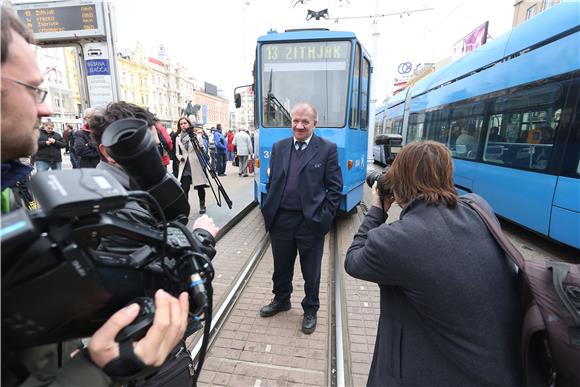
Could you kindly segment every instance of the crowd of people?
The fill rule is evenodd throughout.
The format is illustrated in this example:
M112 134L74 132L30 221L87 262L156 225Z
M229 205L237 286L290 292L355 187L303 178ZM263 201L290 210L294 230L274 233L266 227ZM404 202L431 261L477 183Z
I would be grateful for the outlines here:
M514 275L506 264L503 253L476 214L460 202L452 181L453 164L449 150L437 142L423 141L405 145L381 182L390 194L381 197L376 182L372 193L372 206L366 215L346 255L345 270L351 276L375 283L380 287L381 313L368 385L519 385L518 344L520 317ZM109 154L101 139L106 126L122 118L138 118L145 122L164 165L172 164L172 172L187 195L192 185L198 195L200 214L206 211L205 190L208 186L207 170L212 168L217 176L225 176L227 162L238 163L240 177L248 176L255 148L250 134L243 130L223 132L221 124L208 130L196 126L186 117L180 118L174 131L170 135L151 111L126 102L111 103L103 110L88 108L83 115L83 126L77 131L67 128L64 137L54 131L54 125L48 122L39 130L39 120L52 114L50 107L45 103L46 91L40 88L42 77L32 50L30 33L9 9L2 6L2 124L2 214L29 203L24 183L33 169L18 159L34 155L36 170L61 169L62 149L68 150L73 168L95 168L106 170L125 187L131 187L130 176ZM329 231L340 203L343 182L336 144L313 133L318 121L316 107L307 102L299 102L291 110L291 136L275 143L272 147L267 195L262 207L265 228L270 234L273 258L272 301L258 310L261 317L268 318L290 309L295 259L299 257L304 284L302 331L308 335L316 331L322 259L325 236ZM82 351L67 352L59 343L16 351L2 347L2 386L51 386L70 385L111 385L115 382L107 372L107 365L126 356L114 336L140 312L138 305L132 304L114 314L96 331ZM185 293L175 297L160 289L155 295L156 312L152 328L131 346L130 357L144 367L161 367L188 329L188 298ZM193 225L215 236L218 230L210 218L202 216ZM395 202L403 209L399 220L386 224L387 212ZM481 198L473 194L473 199L492 214L491 207ZM131 208L126 208L134 222L139 216ZM71 358L63 362L63 351Z
M227 162L239 168L239 176L246 177L253 173L254 151L253 139L248 130L229 129L224 135L221 123L208 129L194 125L189 117L179 117L175 129L168 133L167 128L149 111L154 128L151 132L158 147L164 166L169 167L174 175L180 182L183 190L188 196L191 185L198 194L200 214L206 213L205 189L209 187L208 177L210 174L208 168L212 169L218 177L226 176ZM87 108L83 113L83 126L75 131L71 124L66 124L62 135L54 130L54 123L49 119L41 123L38 144L39 151L32 157L32 165L39 171L62 169L62 154L68 154L72 168L95 168L103 158L93 137L90 122L93 116L103 114L96 108Z

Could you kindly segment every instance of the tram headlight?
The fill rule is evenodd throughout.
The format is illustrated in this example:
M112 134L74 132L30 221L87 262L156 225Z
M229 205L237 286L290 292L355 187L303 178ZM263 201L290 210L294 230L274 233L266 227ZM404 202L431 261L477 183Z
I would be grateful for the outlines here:
M268 178L270 175L270 168L268 167L266 171L266 174Z

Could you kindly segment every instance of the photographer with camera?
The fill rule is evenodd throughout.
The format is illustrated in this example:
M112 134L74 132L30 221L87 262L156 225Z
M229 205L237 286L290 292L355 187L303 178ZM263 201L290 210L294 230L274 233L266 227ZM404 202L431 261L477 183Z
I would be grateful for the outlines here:
M378 284L380 289L380 315L375 349L367 386L445 386L520 385L519 346L518 339L521 335L521 318L514 272L506 265L504 253L476 212L460 201L452 181L453 163L449 150L443 145L433 140L406 144L386 173L374 175L372 205L346 254L345 271L353 277ZM403 208L399 220L385 225L389 208L395 200ZM491 207L480 197L470 193L470 198L491 213Z
M19 246L11 251L17 251L11 254L4 250L5 233L3 239L2 272L3 292L2 325L2 386L87 386L108 386L114 383L110 375L128 374L138 369L155 368L161 365L175 346L182 338L185 331L190 307L187 293L181 293L178 299L159 289L155 294L155 315L150 328L143 338L121 344L116 339L117 334L142 312L138 304L131 304L111 314L90 339L88 347L81 351L70 352L66 343L49 342L45 345L31 346L19 345L20 339L28 341L29 337L16 337L12 332L19 330L19 323L10 321L17 315L9 313L9 308L19 307L27 314L36 313L36 307L18 299L18 286L5 284L16 280L4 271L17 268L21 257L18 253ZM1 10L1 114L2 202L3 224L9 216L21 211L18 195L11 188L30 173L30 169L18 162L18 158L33 155L37 149L39 118L52 115L51 109L44 102L47 92L39 87L43 80L32 49L29 45L33 40L29 32L9 7L2 5ZM52 265L51 244L47 245L46 255L31 255L38 264ZM51 332L35 321L29 321L28 335L33 332L40 337ZM45 319L51 322L56 318L66 318L58 313L53 313ZM63 300L54 298L52 306L58 308ZM71 298L75 296L77 289L72 287L70 291ZM33 292L41 300L44 294ZM31 282L30 277L23 277L23 281ZM32 233L40 238L46 236ZM54 289L45 288L49 293ZM61 267L68 267L65 262Z

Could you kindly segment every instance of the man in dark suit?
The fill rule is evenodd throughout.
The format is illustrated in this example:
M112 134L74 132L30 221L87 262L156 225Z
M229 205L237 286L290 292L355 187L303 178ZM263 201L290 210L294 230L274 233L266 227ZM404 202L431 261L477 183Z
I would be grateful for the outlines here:
M279 141L273 145L270 162L270 176L268 184L268 195L262 209L266 228L270 234L274 261L273 288L274 298L271 303L261 308L260 313L262 317L269 317L291 308L290 298L292 291L292 281L297 250L299 252L301 268L305 284L305 297L302 301L304 316L302 326L303 332L309 334L315 331L316 323L316 313L320 306L319 295L321 264L325 235L329 230L341 199L342 179L336 144L312 134L317 123L317 110L309 103L297 103L292 110L292 126L293 136Z

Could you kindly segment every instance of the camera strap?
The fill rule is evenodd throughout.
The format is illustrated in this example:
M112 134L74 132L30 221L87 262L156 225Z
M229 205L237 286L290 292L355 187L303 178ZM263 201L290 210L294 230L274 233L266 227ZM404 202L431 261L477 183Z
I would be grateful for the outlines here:
M158 368L148 366L134 353L133 346L133 340L127 340L119 343L119 356L108 363L104 366L103 371L113 379L124 381L131 380L137 378L144 377L155 372Z

